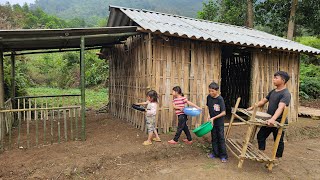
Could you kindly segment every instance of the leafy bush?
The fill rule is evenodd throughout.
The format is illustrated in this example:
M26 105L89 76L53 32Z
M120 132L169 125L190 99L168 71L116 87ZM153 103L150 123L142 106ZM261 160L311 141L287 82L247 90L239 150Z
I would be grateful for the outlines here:
M302 63L300 67L300 91L299 93L301 97L307 99L311 98L315 99L320 98L320 66L318 66L311 64L306 64Z
M18 57L16 61L15 76L16 87L16 91L15 96L25 96L27 93L26 88L30 87L30 80L26 74L24 73L26 70L26 65L24 61L23 62L23 57ZM5 96L5 100L9 99L11 95L12 90L11 85L11 67L9 58L5 58L4 63L4 84Z
M27 56L30 60L28 63L28 69L27 73L35 84L38 86L45 86L57 88L74 88L79 87L80 81L80 61L79 52L65 52L67 53L51 54L37 55ZM85 68L86 86L89 87L99 85L104 82L104 81L108 75L108 63L104 60L99 59L95 53L95 51L86 51L85 56Z

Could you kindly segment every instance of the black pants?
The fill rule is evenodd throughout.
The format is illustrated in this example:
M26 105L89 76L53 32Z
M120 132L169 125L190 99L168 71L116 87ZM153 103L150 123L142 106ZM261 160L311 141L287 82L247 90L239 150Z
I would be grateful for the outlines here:
M178 140L182 132L183 131L184 131L186 135L188 140L191 141L192 139L191 135L186 122L187 122L188 118L187 120L187 115L183 114L182 115L178 115L178 125L176 134L173 140L177 142L178 142Z
M278 128L274 127L268 127L264 126L262 127L261 127L257 135L258 145L260 150L265 150L266 142L266 140L271 133L273 133L274 140L274 142L278 133ZM284 149L284 144L283 140L284 136L284 131L283 131L281 136L278 148L276 153L276 157L282 157Z
M227 152L226 150L226 146L224 134L224 126L214 126L211 132L212 140L212 145L213 155L216 157L224 158L228 158Z

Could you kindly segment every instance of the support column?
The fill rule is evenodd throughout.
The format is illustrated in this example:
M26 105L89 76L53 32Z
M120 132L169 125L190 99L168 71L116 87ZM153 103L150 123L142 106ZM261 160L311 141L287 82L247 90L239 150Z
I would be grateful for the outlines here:
M85 61L84 57L85 45L85 40L83 36L82 35L81 40L80 61L80 66L81 84L81 112L82 130L82 139L83 141L86 140L86 128L85 111Z
M0 109L1 111L4 107L4 95L5 97L4 90L4 62L3 52L0 46ZM0 149L3 149L5 132L4 133L5 128L4 119L4 114L2 113L0 113Z
M15 53L14 50L11 54L11 97L12 109L16 109L17 108L15 99L16 91L16 87L15 70ZM16 125L17 125L18 121L17 123L17 113L13 113L13 124Z

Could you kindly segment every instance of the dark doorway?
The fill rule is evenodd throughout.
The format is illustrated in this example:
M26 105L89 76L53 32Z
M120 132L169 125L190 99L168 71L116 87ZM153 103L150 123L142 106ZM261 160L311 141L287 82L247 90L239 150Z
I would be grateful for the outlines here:
M222 62L221 71L221 94L225 101L227 112L229 114L231 113L231 109L235 104L238 97L241 97L241 101L239 107L245 108L249 106L250 91L251 71L251 52L242 47L226 46L222 46L222 55L221 64Z

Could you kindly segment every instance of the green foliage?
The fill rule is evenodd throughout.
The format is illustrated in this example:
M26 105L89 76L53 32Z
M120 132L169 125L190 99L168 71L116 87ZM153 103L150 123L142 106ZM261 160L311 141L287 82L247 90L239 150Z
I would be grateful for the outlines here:
M87 107L96 109L99 108L104 105L107 104L108 100L108 93L107 89L103 88L98 88L100 89L86 89L85 95L86 101L86 105ZM48 95L53 95L72 94L81 94L80 89L63 89L55 88L41 87L38 87L34 88L27 88L28 95L30 96L37 95L35 96ZM72 103L76 103L76 100L75 102Z
M271 32L274 34L282 37L286 35L290 14L291 4L291 0L267 0L260 3L256 4L255 9L255 24L257 24L261 26L265 26L271 29Z
M223 0L217 1L209 0L208 3L203 2L203 10L198 12L198 18L217 22L221 22L240 26L244 26L246 21L246 1L244 0L235 1L231 0Z
M299 37L295 38L295 42L296 41L302 44L313 47L319 49L320 49L320 37L304 36L303 37ZM301 62L308 64L320 65L320 55L316 56L312 56L304 55L305 54L301 55Z
M23 96L27 94L25 87L26 88L30 86L30 85L28 77L24 72L26 71L26 67L27 68L25 63L23 57L21 58L17 58L16 61L15 75L16 91L15 96ZM4 85L5 95L5 99L9 99L11 95L12 90L11 85L11 67L10 60L9 58L5 58L4 61Z
M53 14L59 17L67 20L78 17L85 20L87 26L95 26L100 25L101 19L105 19L108 15L108 6L111 5L128 7L141 9L145 9L175 14L192 17L196 17L196 13L201 7L203 1L197 0L134 0L76 0L39 0L31 7L34 8L39 7L49 14Z
M318 66L311 64L306 64L302 63L300 67L300 96L307 99L311 98L315 99L320 98L320 66Z
M64 52L66 53L53 54L33 55L27 56L30 60L28 63L28 67L27 74L35 85L63 88L78 87L80 83L80 67L79 65L80 61L79 52ZM108 63L104 60L99 59L96 54L94 50L90 51L86 51L85 56L85 65L86 85L87 87L96 86L101 84L105 81L108 74Z
M197 18L206 20L213 21L217 22L219 20L219 16L218 12L220 8L218 3L212 0L209 0L208 3L203 2L203 6L202 11L198 11L198 13Z
M85 27L86 25L85 21L80 18L74 18L67 21L60 18L54 15L49 15L45 13L40 7L35 8L31 8L26 4L22 6L18 4L11 5L8 3L4 5L0 5L0 11L1 17L5 17L1 20L5 22L0 23L0 29L15 29L19 28L30 29L40 28L44 29L52 29L72 27L76 28L81 27Z
M279 36L286 36L290 14L292 0L267 0L256 4L255 9L255 16L256 24L260 26L265 26L271 29L271 32ZM302 0L298 2L297 10L295 18L296 28L295 32L297 36L312 35L320 36L320 30L319 28L320 24L320 4L318 0Z

